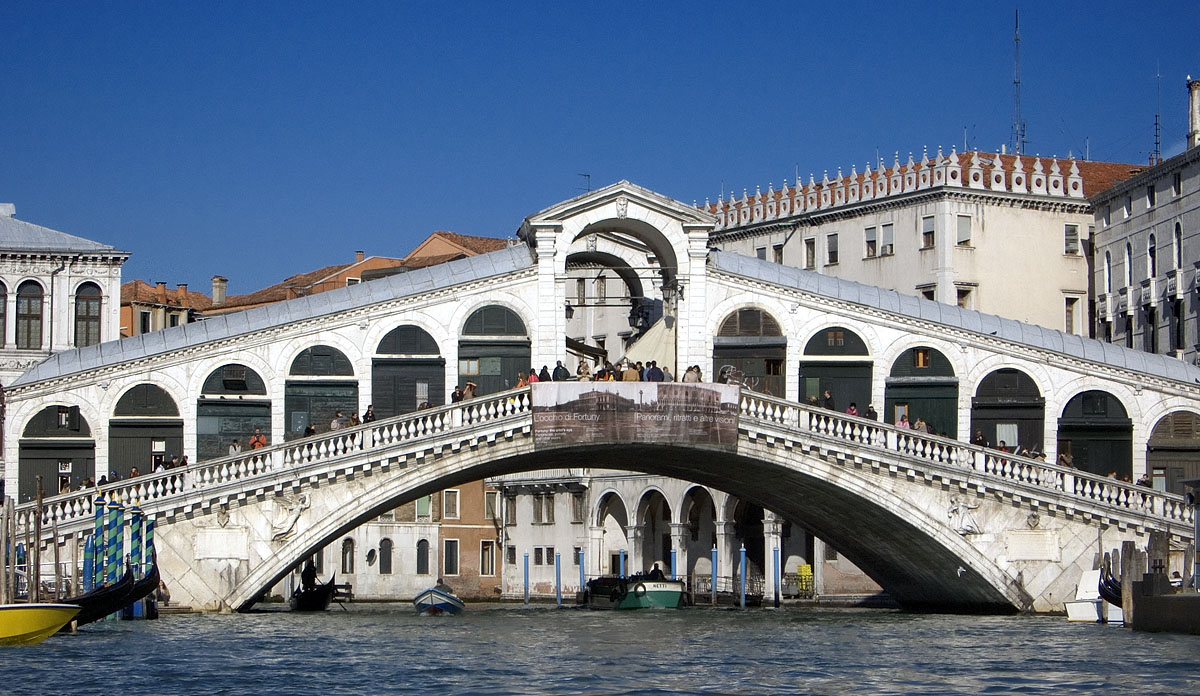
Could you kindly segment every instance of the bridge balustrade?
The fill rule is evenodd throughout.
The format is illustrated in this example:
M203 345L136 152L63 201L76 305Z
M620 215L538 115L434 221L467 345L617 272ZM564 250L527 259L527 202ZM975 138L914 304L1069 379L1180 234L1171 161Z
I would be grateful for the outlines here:
M1050 463L846 414L743 390L740 402L740 417L803 431L829 439L838 440L860 447L880 449L932 463L959 469L966 469L1017 484L1043 488L1082 501L1120 508L1136 514L1176 523L1192 524L1193 511L1180 496Z
M432 409L427 409L344 429L256 449L217 459L119 481L96 489L87 489L47 498L43 502L43 529L48 531L52 525L91 520L94 516L96 499L148 508L160 501L176 498L181 494L253 481L290 471L295 477L340 461L347 455L392 449L436 434L454 430L475 429L531 410L530 389L523 388ZM17 507L19 519L28 521L34 510L35 503L25 503Z

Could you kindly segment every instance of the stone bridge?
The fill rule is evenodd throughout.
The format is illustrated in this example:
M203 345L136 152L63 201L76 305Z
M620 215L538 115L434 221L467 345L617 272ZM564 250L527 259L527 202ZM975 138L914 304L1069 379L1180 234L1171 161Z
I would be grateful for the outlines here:
M1144 545L1149 530L1164 530L1180 545L1191 538L1192 513L1179 496L802 404L743 391L739 397L736 447L719 450L686 442L537 446L532 415L533 391L548 385L532 386L261 449L105 487L102 497L140 506L157 524L156 543L161 571L176 601L213 611L246 610L309 555L365 521L409 500L461 483L521 471L586 465L675 477L712 486L750 500L814 531L868 573L905 608L959 612L1058 611L1097 551L1130 539ZM58 544L79 543L92 527L95 490L49 498L44 502L42 527L47 543L56 529ZM34 508L26 503L18 511L28 523Z

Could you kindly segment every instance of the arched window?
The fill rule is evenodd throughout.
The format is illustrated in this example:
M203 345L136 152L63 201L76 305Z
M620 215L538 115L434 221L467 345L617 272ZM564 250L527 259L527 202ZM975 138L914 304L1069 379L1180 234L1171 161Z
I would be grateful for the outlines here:
M1182 269L1182 237L1181 224L1177 222L1174 227L1173 238L1173 246L1174 268L1177 270Z
M392 565L393 543L389 538L385 538L380 541L379 554L379 574L388 575L392 574Z
M1104 273L1103 280L1106 293L1112 293L1112 270L1111 251L1105 251L1103 273Z
M42 346L43 290L41 285L34 281L30 280L19 285L17 292L17 349L40 350Z
M82 285L77 289L75 299L75 325L74 346L79 347L84 347L100 343L101 338L100 334L101 320L101 290L96 284L88 282Z
M1127 243L1125 247L1124 272L1124 283L1126 287L1132 286L1133 273L1132 264L1132 247L1130 243Z
M429 551L430 545L428 540L423 539L418 541L416 549L417 553L416 562L416 573L419 575L429 575Z
M1147 269L1148 277L1152 279L1157 276L1157 261L1156 254L1157 252L1156 237L1152 232L1148 237L1147 254Z
M353 539L348 538L343 541L341 555L341 572L344 574L350 574L354 573L354 557L355 545Z

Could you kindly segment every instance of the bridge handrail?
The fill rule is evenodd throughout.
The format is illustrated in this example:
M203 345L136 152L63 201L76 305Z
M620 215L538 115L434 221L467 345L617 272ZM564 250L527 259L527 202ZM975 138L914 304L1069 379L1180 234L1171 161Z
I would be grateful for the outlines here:
M1023 485L1046 488L1079 500L1122 508L1134 514L1154 517L1170 522L1191 524L1193 519L1191 509L1181 496L1042 461L847 414L743 390L740 399L740 416L790 427L872 448L885 450L952 467L967 469Z
M530 389L525 387L438 407L411 412L361 425L276 444L178 468L50 497L43 499L43 531L48 534L53 523L64 524L94 517L96 499L102 498L108 503L115 501L126 507L133 505L144 506L188 492L213 488L237 481L247 481L335 460L347 454L385 448L436 433L468 428L531 410ZM34 501L17 505L18 519L30 519L35 508Z

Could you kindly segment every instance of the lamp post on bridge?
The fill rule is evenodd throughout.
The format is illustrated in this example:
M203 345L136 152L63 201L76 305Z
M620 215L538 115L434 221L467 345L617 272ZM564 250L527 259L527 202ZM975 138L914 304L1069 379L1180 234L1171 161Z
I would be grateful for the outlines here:
M1183 485L1192 487L1192 491L1186 494L1186 499L1192 511L1194 528L1193 533L1193 555L1192 584L1193 592L1200 593L1200 555L1200 478L1182 480Z

